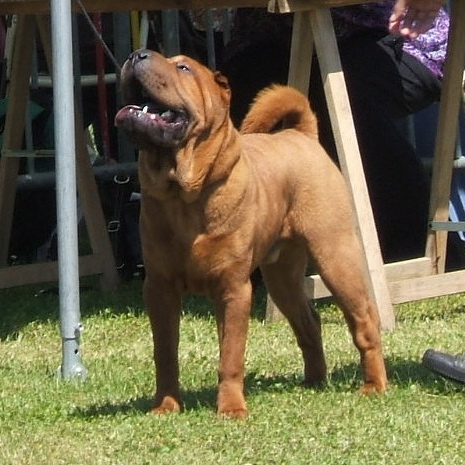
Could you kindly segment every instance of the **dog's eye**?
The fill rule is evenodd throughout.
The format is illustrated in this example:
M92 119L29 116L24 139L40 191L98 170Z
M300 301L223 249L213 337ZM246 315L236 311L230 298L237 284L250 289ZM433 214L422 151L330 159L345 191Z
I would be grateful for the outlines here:
M190 71L190 70L189 66L183 63L178 63L176 67L182 71Z

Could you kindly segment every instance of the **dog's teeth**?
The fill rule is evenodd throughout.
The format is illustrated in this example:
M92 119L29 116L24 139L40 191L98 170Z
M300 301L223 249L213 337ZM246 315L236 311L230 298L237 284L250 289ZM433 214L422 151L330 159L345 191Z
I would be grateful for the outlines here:
M168 110L164 111L161 115L162 118L166 120L172 118L174 114L171 110Z
M143 107L142 111L143 113L147 113L148 109L148 106L147 105Z

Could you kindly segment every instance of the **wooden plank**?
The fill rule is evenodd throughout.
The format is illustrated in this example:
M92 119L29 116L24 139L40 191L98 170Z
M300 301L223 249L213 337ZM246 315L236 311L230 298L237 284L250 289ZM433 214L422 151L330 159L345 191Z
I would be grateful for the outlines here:
M265 319L267 323L270 323L284 320L285 318L276 305L270 296L269 294L267 297L266 308Z
M285 13L301 11L306 11L317 8L327 8L345 6L366 3L370 3L377 0L270 0L268 7L268 11L278 13Z
M0 289L44 282L58 281L58 262L45 262L39 263L5 267L0 269ZM97 275L102 273L101 268L101 257L97 255L80 256L79 263L79 276Z
M434 269L430 259L427 257L422 257L420 258L412 259L386 264L384 265L387 279L390 282L413 278L417 278L427 276L434 274Z
M291 53L290 70L287 83L297 88L306 94L308 90L310 74L311 58L314 40L320 61L327 99L340 160L343 171L350 188L366 259L366 273L379 314L384 329L393 329L395 322L388 288L372 213L362 167L346 89L330 14L328 10L305 11L295 14ZM318 276L304 280L308 298L321 298L331 295ZM280 320L282 316L269 295L267 305L267 320ZM309 8L309 2L305 2L306 10Z
M82 0L82 3L88 12L110 12L140 10L193 9L204 8L247 7L257 7L268 8L274 12L300 11L325 7L334 7L346 5L351 5L359 3L366 3L374 0L292 0L288 1L276 0L269 1L265 0L128 0L124 1L112 0ZM45 14L50 12L50 0L0 0L0 14ZM79 12L80 10L76 2L73 2L73 10Z
M128 0L124 1L110 0L82 0L82 4L89 13L96 12L113 12L139 10L140 11L144 10L189 9L219 7L259 7L266 8L267 4L267 0L201 0L197 1L187 0ZM0 14L46 14L50 12L50 0L7 0L5 1L0 1ZM77 3L73 2L72 7L75 12L81 11Z
M446 295L465 292L465 270L459 271L451 272L423 277L394 282L389 284L392 302L396 304Z
M92 260L92 274L101 274L102 289L107 291L115 288L119 280L114 257L107 231L94 176L86 148L81 120L78 116L76 136L78 154L77 159L78 188L94 255L99 258ZM19 16L12 69L12 75L8 98L16 103L8 108L5 129L4 144L6 148L19 148L22 142L24 127L24 120L32 61L33 32L35 25L35 17L28 15ZM0 216L2 247L2 256L7 254L9 242L9 234L14 205L15 190L17 173L8 168L15 159L2 159L0 178ZM6 267L6 256L0 263L0 287L4 287L57 279L57 267L47 263ZM50 37L48 24L41 17L39 22L47 63L51 66L51 42L46 38ZM5 199L10 200L8 205Z
M290 56L288 80L289 85L301 91L304 95L308 95L312 58L314 45L310 19L308 12L296 12L293 21L292 38L290 52ZM308 57L304 61L302 57Z
M119 282L119 277L114 256L109 237L106 223L91 163L87 151L83 128L82 120L78 111L76 109L76 155L77 183L79 195L79 199L83 209L86 226L89 236L93 252L100 257L101 281L102 290L107 292L116 289Z
M329 9L320 9L309 12L315 44L320 66L324 88L338 153L341 169L347 182L352 198L360 238L365 255L366 273L375 302L377 306L383 329L389 330L394 328L395 320L375 226L374 220L365 179L348 97L333 26Z
M450 189L458 126L458 117L462 99L462 82L465 63L465 1L460 1L452 1L451 22L447 56L445 65L435 150L431 188L430 209L430 220L438 222L448 221L449 216L449 209ZM443 273L445 269L447 238L447 231L435 231L431 230L428 235L426 253L437 265L437 273Z
M420 278L432 275L432 266L429 258L425 257L420 258L392 263L384 265L387 280L390 282L400 281L415 278ZM305 278L305 288L306 294L309 299L318 299L331 296L330 292L326 287L319 275L312 275Z
M304 283L304 287L306 295L311 300L323 298L331 296L331 292L327 288L319 275L312 275L305 278Z
M11 76L7 94L9 101L15 103L8 106L5 121L3 145L4 149L20 149L22 145L25 123L25 119L28 97L29 77L31 73L34 35L34 17L26 15L19 18L17 26L13 52ZM0 163L0 266L5 266L7 262L15 200L17 179L19 167L19 158L1 157Z

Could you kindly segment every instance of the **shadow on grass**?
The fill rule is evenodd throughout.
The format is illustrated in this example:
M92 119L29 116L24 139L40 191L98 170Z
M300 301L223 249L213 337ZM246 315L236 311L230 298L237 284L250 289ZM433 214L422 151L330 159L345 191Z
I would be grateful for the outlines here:
M71 412L71 416L81 418L86 418L109 417L123 414L133 414L143 412L148 412L152 406L153 399L149 397L141 397L120 403L116 402L110 402L102 404L89 406L85 408L77 407Z
M424 367L418 362L396 358L392 358L387 361L388 377L391 386L402 389L408 389L414 385L421 386L424 390L436 395L446 395L458 392L464 392L464 386L436 375ZM246 398L269 392L286 395L298 389L305 389L302 376L298 374L269 376L263 376L256 373L249 373L246 377L245 384ZM92 406L85 408L77 408L70 414L75 417L90 418L119 415L148 413L153 406L153 397L144 396L119 403L111 402ZM359 365L354 363L337 368L330 373L325 384L311 390L323 393L328 390L332 392L356 392L362 383L362 378ZM209 410L214 412L216 407L216 386L196 390L183 390L184 411L192 411Z
M108 402L103 404L95 405L85 408L78 407L70 414L74 417L85 418L92 418L110 416L114 416L122 414L132 414L149 413L154 405L152 396L142 396L128 401L120 402ZM214 410L216 399L216 387L200 389L196 391L192 390L182 392L183 404L184 410Z
M408 388L414 385L418 385L430 392L436 394L447 394L453 392L465 392L465 385L443 377L433 372L424 366L420 361L408 360L397 357L392 357L387 360L387 365L388 375L391 385L403 388Z
M149 413L153 405L153 397L143 396L131 400L120 402L109 402L84 408L78 407L72 411L71 416L85 419L92 418L122 415ZM257 395L261 392L280 392L284 394L293 390L301 384L298 377L290 376L259 377L255 374L251 374L246 377L246 396ZM214 412L216 408L217 387L215 386L196 390L186 390L182 391L183 406L184 411L194 411L209 410Z
M427 391L437 394L446 394L452 392L465 392L465 386L452 380L444 378L434 373L422 365L420 361L410 360L397 357L391 357L385 360L389 385L401 389L407 389L414 385L420 386ZM255 395L264 391L289 392L299 387L308 388L303 382L303 374L299 373L288 375L267 377L251 373L246 376L246 389L247 395ZM326 382L319 386L309 388L318 391L323 392L328 389L334 392L356 391L363 383L363 377L360 365L354 362L336 368L329 372Z
M401 389L408 389L415 385L420 387L429 392L436 394L447 394L453 392L463 392L465 388L464 385L442 377L434 373L422 365L421 361L410 360L397 357L390 357L386 359L386 367L389 385ZM328 383L334 391L343 391L348 389L355 389L362 385L363 380L360 365L353 363L335 369L329 374Z

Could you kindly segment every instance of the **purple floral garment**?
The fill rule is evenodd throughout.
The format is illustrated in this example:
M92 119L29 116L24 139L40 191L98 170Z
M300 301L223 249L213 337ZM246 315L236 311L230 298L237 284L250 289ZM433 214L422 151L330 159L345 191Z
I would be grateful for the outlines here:
M336 8L332 8L332 16L337 37L342 40L366 29L377 30L388 33L388 21L395 2L395 0L388 0L380 2ZM446 54L448 32L449 26L449 17L445 10L441 9L435 20L433 27L425 33L412 40L406 39L403 46L403 50L416 58L435 74L437 77L442 78L443 74L443 67Z

